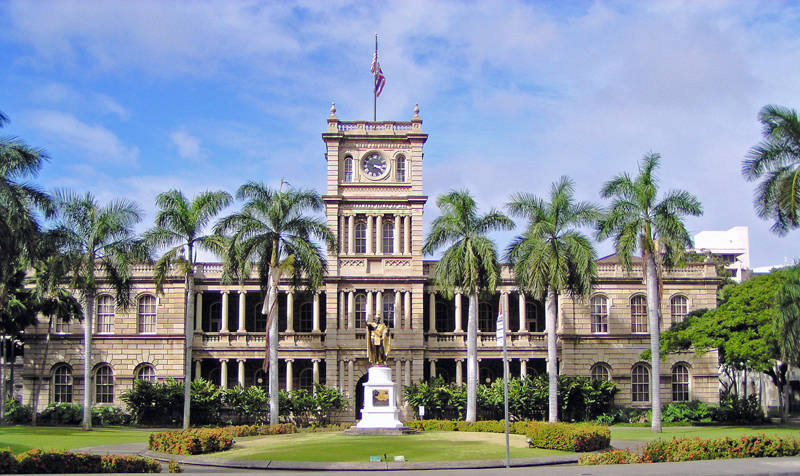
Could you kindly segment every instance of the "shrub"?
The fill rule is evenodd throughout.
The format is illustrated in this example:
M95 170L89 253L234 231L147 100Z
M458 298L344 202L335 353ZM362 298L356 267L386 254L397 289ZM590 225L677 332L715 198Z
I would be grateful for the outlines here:
M579 465L597 465L620 464L631 464L640 463L640 459L637 454L625 449L617 449L598 453L592 453L581 455L578 462Z
M82 423L82 406L71 403L50 403L39 415L39 423L44 424L69 425L76 425Z
M11 452L9 448L4 449L0 450L0 474L11 474L15 473L18 465L15 457Z
M220 388L207 380L200 378L191 382L191 408L192 422L204 423L212 421L216 421L218 414L222 406L222 392Z
M129 425L132 421L132 415L128 414L123 409L116 407L104 406L102 407L92 407L92 418L93 424L100 425Z
M610 441L610 431L608 427L590 424L577 424L532 422L528 424L526 434L529 438L531 447L553 449L578 452L585 452L608 448Z
M183 471L179 464L176 461L172 460L168 463L168 472L171 473L182 473Z
M127 456L109 455L102 457L102 472L107 473L156 473L161 472L161 465L155 459L136 456Z
M746 397L739 397L731 392L720 392L720 405L716 412L714 420L722 422L745 422L752 423L766 421L758 400L757 395L751 394Z
M32 449L17 456L17 465L16 472L25 474L50 473L99 473L103 472L102 456L51 450Z
M156 433L152 433L149 438L149 448L154 451L172 454L200 454L227 450L233 445L233 438L229 432L219 428L214 429L206 428L197 428L180 431L172 431Z
M749 435L734 439L727 437L723 438L703 440L699 438L674 438L670 440L655 440L643 448L641 458L643 462L666 462L739 458L794 456L800 454L800 439L769 436L763 434Z
M343 394L336 388L319 384L315 384L315 389L314 396L315 404L314 411L317 424L325 425L329 423L330 412L342 409L347 406L347 401Z
M665 404L662 408L662 422L700 422L707 423L713 421L716 410L714 406L697 401L689 402L674 402Z
M15 399L11 398L7 398L5 404L5 422L12 424L26 424L30 422L32 417L32 409L30 405L23 405Z
M145 380L134 380L132 388L121 395L121 400L125 402L131 412L133 421L139 424L147 425L162 424L179 424L182 420L182 413L184 393L183 383L172 378L168 378L161 382L152 382ZM194 384L192 390L194 391Z
M222 428L233 437L240 437L255 436L297 433L298 429L295 425L288 423L281 423L283 424L271 425L247 425L229 426Z

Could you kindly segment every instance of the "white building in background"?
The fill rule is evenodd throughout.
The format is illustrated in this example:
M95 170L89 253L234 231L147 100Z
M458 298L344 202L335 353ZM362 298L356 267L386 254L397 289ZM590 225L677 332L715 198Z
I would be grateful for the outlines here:
M745 226L736 226L724 231L702 231L694 235L694 251L701 254L708 253L718 256L727 262L726 269L731 272L731 278L739 283L748 278L752 271L750 263L749 242L749 228Z

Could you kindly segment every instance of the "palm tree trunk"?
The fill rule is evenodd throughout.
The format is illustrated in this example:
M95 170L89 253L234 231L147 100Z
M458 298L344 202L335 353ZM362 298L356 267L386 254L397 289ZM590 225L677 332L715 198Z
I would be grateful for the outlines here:
M269 351L269 368L268 377L269 381L270 411L270 425L277 425L279 421L279 379L278 350L279 337L278 326L278 308L277 304L278 290L278 272L276 267L271 267L269 273L268 304L269 313L268 320L270 324L268 329Z
M48 355L53 323L53 316L49 316L48 325L44 348L42 356L42 363L40 369L35 378L31 404L32 412L32 425L37 426L37 418L38 406L41 388L42 376L45 370Z
M6 335L0 341L1 346L0 351L0 424L4 424L5 420L5 410L6 388L5 376L6 358Z
M552 287L548 286L545 307L547 342L547 351L548 355L547 364L548 381L549 385L548 396L548 421L552 423L558 422L558 372L557 339L556 327L557 321L557 295L555 291Z
M477 411L477 384L478 376L477 353L477 315L478 299L477 294L469 294L468 324L467 335L467 400L466 421L471 422L476 421Z
M650 331L651 363L651 375L650 388L652 413L651 426L653 432L660 433L662 429L661 413L660 372L660 316L658 279L655 258L652 252L644 252L644 259L645 276L647 295L647 301L648 323Z
M92 373L92 336L95 301L95 293L93 289L89 289L85 294L85 311L84 332L84 374L83 417L82 427L84 431L92 430L91 411Z
M191 391L192 357L192 350L194 333L195 301L195 292L194 271L190 270L186 276L186 289L187 297L186 301L185 338L185 344L184 365L185 369L184 386L183 421L183 428L188 429L190 425ZM189 251L191 257L191 247Z

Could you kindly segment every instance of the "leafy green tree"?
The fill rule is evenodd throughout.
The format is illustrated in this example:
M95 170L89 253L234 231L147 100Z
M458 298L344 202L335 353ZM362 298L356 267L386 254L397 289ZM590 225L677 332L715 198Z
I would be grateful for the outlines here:
M631 256L636 249L640 249L646 287L648 323L651 342L651 378L650 383L652 414L652 428L654 432L661 432L660 362L659 358L661 277L663 266L673 266L680 263L686 250L692 246L692 240L683 222L684 215L698 216L702 214L701 204L694 195L682 190L670 191L659 202L658 197L658 182L655 172L659 166L660 154L651 153L644 156L639 166L639 173L634 179L627 173L618 175L604 184L601 194L603 198L611 199L611 205L598 222L598 239L613 238L617 255L622 265L630 270L632 266Z
M775 325L781 359L794 366L800 366L800 264L784 271L781 274L784 278L777 289L776 298L776 318Z
M595 259L596 255L592 241L577 229L582 226L593 225L599 216L599 210L593 204L574 201L574 183L565 176L551 186L549 203L529 193L520 193L513 195L507 207L512 215L525 218L528 223L525 232L514 239L508 247L506 256L520 289L527 294L544 300L546 304L546 325L548 356L547 369L549 380L549 422L558 422L558 378L556 320L558 313L558 295L566 291L575 296L588 296L591 292L593 279L596 275Z
M783 398L787 368L781 354L781 339L787 338L779 334L794 331L781 329L776 293L796 270L778 270L766 275L756 276L740 284L726 287L722 301L716 309L693 311L681 322L675 324L661 336L661 354L692 349L699 354L716 348L723 371L731 383L732 394L737 392L737 374L746 371L762 372L770 377Z
M268 363L270 406L270 424L277 424L279 415L278 374L278 335L277 307L278 285L283 276L289 277L294 286L304 285L312 291L322 286L327 267L323 251L313 240L321 240L331 250L336 250L336 237L321 218L306 215L307 210L320 211L323 207L322 199L317 192L309 190L283 189L284 181L278 190L274 190L261 183L251 181L241 186L237 192L237 198L245 201L242 210L220 220L215 229L218 234L229 233L232 239L226 263L228 267L236 267L235 275L248 277L251 263L256 263L262 290L268 294L262 311L267 317L266 359Z
M775 105L767 105L759 112L759 119L763 127L763 140L749 151L742 165L742 173L746 180L751 181L761 180L755 192L754 205L757 214L761 219L773 220L772 231L779 235L785 235L789 230L798 228L800 221L800 120L795 110Z
M141 220L141 212L136 204L126 199L119 199L102 206L90 192L82 195L63 189L55 193L57 209L57 232L63 237L62 252L66 260L71 279L71 287L79 292L84 306L84 389L83 430L91 430L92 340L98 284L98 270L103 278L115 291L116 304L125 308L130 301L132 267L136 261L150 261L148 248L134 235L134 226Z
M184 364L185 371L184 382L183 428L187 429L190 423L192 346L195 315L195 279L196 247L220 253L220 238L213 235L203 235L204 230L215 216L232 202L232 197L225 191L204 191L191 201L179 190L173 190L159 194L156 198L156 204L159 208L155 221L155 227L144 234L144 241L152 248L167 249L155 265L155 283L157 292L162 292L164 282L171 267L175 266L184 277L186 300Z
M499 211L491 210L485 215L478 215L476 202L467 190L462 191L452 191L439 197L436 202L442 214L433 221L430 232L425 239L422 251L426 254L432 254L439 249L448 246L434 270L434 283L447 298L451 298L457 289L469 296L467 340L467 409L466 420L471 422L476 420L477 402L477 311L479 294L493 294L500 277L500 268L495 244L486 234L494 230L508 230L513 228L513 221Z

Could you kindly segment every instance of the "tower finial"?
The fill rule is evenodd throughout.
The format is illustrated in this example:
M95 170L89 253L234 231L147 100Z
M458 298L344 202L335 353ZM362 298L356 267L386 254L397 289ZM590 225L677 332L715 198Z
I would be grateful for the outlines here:
M336 109L335 102L332 101L330 109L330 118L336 118Z
M419 114L420 110L418 104L415 104L414 111L413 109L414 114L413 119L415 120L419 120L420 118Z

